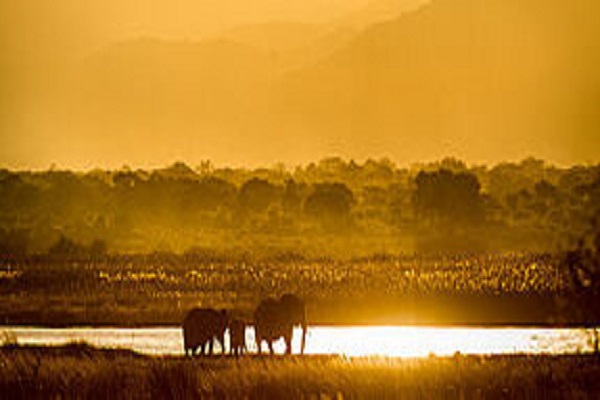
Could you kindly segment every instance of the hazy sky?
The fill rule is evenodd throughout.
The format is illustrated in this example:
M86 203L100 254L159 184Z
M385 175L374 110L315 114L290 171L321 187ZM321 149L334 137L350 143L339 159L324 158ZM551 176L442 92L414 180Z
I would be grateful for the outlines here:
M485 71L471 71L479 81L469 82L470 71L459 71L463 62L440 37L453 19L477 13L472 9L484 0L433 0L434 13L422 12L382 42L378 29L362 34L356 21L373 21L400 2L413 5L427 0L164 0L140 1L128 0L7 0L0 2L0 167L45 169L51 165L74 168L165 165L180 159L194 165L207 158L220 164L245 165L299 164L332 155L361 159L386 156L401 164L455 156L473 162L495 162L538 156L560 164L599 162L600 142L598 111L600 100L597 45L577 36L596 22L579 23L577 12L570 26L553 34L564 1L523 0L530 4L554 9L546 21L521 11L516 0L490 2L509 25L523 37L523 46L532 46L534 53L525 53L525 69L520 70L518 59L489 64L500 52L486 52ZM198 43L240 25L278 21L312 24L307 26L288 24L242 30L247 37L229 38L244 45ZM418 45L427 39L437 58L436 46L442 42L441 68L431 66ZM469 41L465 68L477 68L477 34ZM402 58L421 62L421 71L411 71ZM269 48L270 38L277 37L277 55ZM588 15L595 2L580 0ZM454 76L465 80L464 91L452 81ZM416 32L407 45L403 29ZM482 88L496 91L489 101ZM290 70L303 78L298 87ZM505 35L501 22L492 39L497 35ZM594 38L595 28L581 34ZM397 34L404 47L394 47ZM542 28L531 35L529 25ZM456 15L447 11L458 3ZM540 53L536 62L527 56Z
M277 0L129 0L92 0L88 1L74 0L4 0L0 6L3 36L11 45L19 47L26 51L34 51L23 47L49 46L51 42L70 43L72 51L80 47L103 43L107 40L115 40L142 35L151 35L176 38L197 38L203 35L210 34L242 24L282 20L308 22L326 22L342 16L369 4L370 0L307 0L299 1Z
M108 146L107 153L92 154L90 142L96 142L102 149L107 132L71 132L75 128L70 120L57 118L56 103L49 92L59 92L72 83L65 81L69 75L75 74L81 60L113 43L139 37L154 37L170 40L198 40L240 25L276 21L323 23L341 18L369 4L370 0L307 0L299 1L277 0L92 0L5 0L0 3L0 164L15 168L45 168L50 164L88 168L94 166L129 164L161 164L175 158L215 158L225 162L237 161L235 153L224 155L190 150L188 141L175 139L173 143L158 145L158 149L140 149L138 138ZM246 163L248 159L240 156L239 163ZM265 158L267 165L272 160Z

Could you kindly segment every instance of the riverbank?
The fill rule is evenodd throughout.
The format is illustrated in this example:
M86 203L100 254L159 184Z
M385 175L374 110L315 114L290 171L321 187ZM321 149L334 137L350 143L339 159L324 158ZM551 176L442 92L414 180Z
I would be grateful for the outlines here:
M307 314L311 324L325 326L361 326L384 325L419 326L481 326L494 327L505 326L548 327L577 327L583 324L579 321L561 321L556 315L555 296L468 295L440 295L407 297L391 294L386 297L374 295L353 299L345 298L309 299ZM134 295L130 298L123 297L116 301L109 301L91 290L88 300L77 293L56 295L39 293L22 293L18 296L11 294L0 297L5 302L0 305L0 325L33 326L60 328L81 326L116 327L131 327L180 326L186 312L196 306L215 303L195 301L190 297L185 302L164 298L146 298ZM228 309L235 317L251 321L256 300L243 303L217 303L216 307Z
M455 356L450 358L402 359L380 358L347 358L335 356L249 357L234 358L222 356L192 360L179 357L158 357L144 356L128 350L99 349L80 342L58 347L11 346L0 348L0 393L8 398L203 398L226 399L240 398L257 399L284 398L474 398L598 398L600 394L600 363L598 358L588 355L554 356Z

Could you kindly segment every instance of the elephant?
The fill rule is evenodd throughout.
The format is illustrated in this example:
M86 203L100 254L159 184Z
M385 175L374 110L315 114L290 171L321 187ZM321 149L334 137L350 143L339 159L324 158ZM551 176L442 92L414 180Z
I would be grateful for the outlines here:
M245 338L246 324L243 320L237 319L231 319L229 322L230 349L230 353L236 356L241 355L246 351L246 343Z
M226 310L217 310L210 308L194 308L187 313L182 324L183 332L185 354L193 356L199 347L200 354L204 355L205 346L208 341L208 354L213 355L213 346L214 340L219 340L224 348L224 337L228 323L228 319Z
M294 325L300 325L302 329L302 337L300 354L304 354L306 332L307 328L306 309L304 301L300 298L291 294L284 294L280 299L267 298L260 303L254 313L255 337L259 355L261 352L261 345L263 340L267 342L269 348L270 354L273 354L273 342L283 337L285 342L285 354L291 354L291 344Z

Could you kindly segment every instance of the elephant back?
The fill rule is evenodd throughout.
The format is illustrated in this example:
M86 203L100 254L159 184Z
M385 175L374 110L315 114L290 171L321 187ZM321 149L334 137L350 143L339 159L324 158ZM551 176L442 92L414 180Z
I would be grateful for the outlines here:
M287 321L287 316L279 301L271 298L261 301L257 308L254 315L256 329L263 335L267 337L274 337L282 334L288 324Z
M295 295L291 294L284 294L279 301L282 312L286 314L289 322L295 325L299 324L301 325L306 323L306 306L304 300Z
M255 320L258 323L262 323L262 324L271 322L280 321L284 315L282 310L278 301L272 298L267 298L259 303L254 314Z
M268 298L260 302L255 312L254 316L256 328L260 330L262 335L266 337L274 337L282 335L294 325L305 323L305 309L304 302L296 296L292 295L285 295L278 299Z

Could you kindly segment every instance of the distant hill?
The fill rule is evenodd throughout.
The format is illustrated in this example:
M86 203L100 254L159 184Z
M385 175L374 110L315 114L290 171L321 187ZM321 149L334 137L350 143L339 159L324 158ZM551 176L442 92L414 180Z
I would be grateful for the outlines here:
M384 21L397 18L404 13L413 11L426 4L431 0L373 0L365 6L354 12L339 20L338 24L342 26L352 27L354 29L363 29L369 27L374 24Z
M350 27L279 23L246 26L225 32L220 39L198 42L139 39L111 46L90 58L80 79L82 124L124 132L134 138L155 133L167 147L176 140L187 148L202 145L223 155L235 145L253 160L274 158L295 162L337 152L359 158L383 153L400 160L426 160L451 154L474 160L515 159L534 154L559 162L578 160L597 161L597 134L600 124L600 3L593 0L553 1L531 0L434 0L425 6L360 30L358 22L349 23ZM366 10L357 21L369 21L378 13ZM371 10L381 10L396 4L383 0Z
M329 56L334 52L344 47L357 36L358 31L349 26L340 26L329 24L313 24L290 22L274 22L262 24L244 25L223 32L219 36L230 41L250 46L269 55L277 72L281 73L311 65Z
M374 24L399 17L403 13L417 9L421 5L426 4L428 0L373 0L365 6L329 23L304 23L289 21L281 21L258 24L242 25L221 33L220 36L229 40L249 45L266 52L275 57L278 66L285 70L297 68L301 66L307 66L328 56L347 45L364 29Z
M471 158L491 157L501 149L505 157L517 157L524 152L537 150L550 157L560 159L566 152L594 157L589 150L589 140L600 127L600 47L600 3L590 0L579 0L568 2L532 0L434 0L427 6L394 20L373 26L360 35L349 45L318 65L300 71L288 77L277 102L284 110L293 110L304 130L331 136L331 140L344 140L358 143L385 142L393 154L410 154L419 158L456 151Z
M306 46L317 39L331 28L325 24L278 21L260 24L242 25L228 30L219 34L219 36L235 42L242 43L268 51L278 52Z

